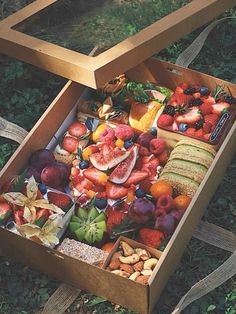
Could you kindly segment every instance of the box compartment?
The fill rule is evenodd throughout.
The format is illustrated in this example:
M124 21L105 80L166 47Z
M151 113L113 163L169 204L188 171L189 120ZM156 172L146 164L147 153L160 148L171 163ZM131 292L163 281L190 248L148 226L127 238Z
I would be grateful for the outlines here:
M1 241L0 246L0 254L12 259L23 263L42 272L85 290L105 298L111 301L142 313L151 313L169 277L176 267L187 244L206 207L220 182L236 148L236 121L230 130L192 201L166 247L160 258L158 265L155 269L155 275L151 278L149 286L145 286L120 277L100 268L90 265L38 244L0 228ZM86 87L69 81L31 131L2 170L0 174L0 185L10 176L20 172L26 165L28 159L35 150L47 146L51 139L77 102ZM236 86L232 84L201 73L180 67L166 62L162 62L152 58L139 66L126 73L129 78L138 81L155 81L161 85L165 85L173 89L181 82L199 83L214 89L215 83L223 84L231 90L232 94L236 96Z

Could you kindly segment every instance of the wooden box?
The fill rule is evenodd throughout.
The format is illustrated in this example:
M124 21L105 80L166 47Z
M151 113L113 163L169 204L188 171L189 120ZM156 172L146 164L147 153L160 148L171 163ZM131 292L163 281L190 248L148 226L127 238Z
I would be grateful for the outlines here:
M142 313L150 313L154 307L168 279L176 267L187 244L206 207L223 177L225 171L236 149L236 122L234 122L205 177L197 191L192 201L162 254L149 285L142 285L122 277L115 275L108 271L75 259L16 235L5 229L0 228L0 254L12 259L23 263L31 267L65 282L124 306ZM24 168L30 155L36 150L47 146L53 136L77 102L85 87L77 83L69 81L68 82L36 124L28 135L2 170L0 174L0 185L10 176L21 172ZM173 89L181 82L198 83L213 89L216 84L225 84L235 97L236 93L236 86L232 84L210 76L151 58L141 65L125 73L130 79L138 81L157 81L159 85L164 85Z

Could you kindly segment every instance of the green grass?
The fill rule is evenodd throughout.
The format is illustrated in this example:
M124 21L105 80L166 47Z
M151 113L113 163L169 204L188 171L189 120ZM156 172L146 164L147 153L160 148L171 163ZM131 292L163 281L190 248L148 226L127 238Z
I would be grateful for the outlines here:
M0 71L1 75L0 86L0 94L1 98L0 115L5 118L20 125L29 131L42 114L66 81L52 74L45 72L23 63L1 56L0 61ZM56 281L19 264L8 261L4 258L0 258L0 314L30 314L41 307L52 293L59 286L60 282ZM176 304L192 285L219 266L230 254L192 238L188 245L177 269L170 279L157 305L155 313L162 314L170 314ZM232 55L233 45L235 45L235 22L229 21L216 27L208 39L204 48L196 60L190 67L236 83L236 65ZM236 158L235 156L205 213L204 220L221 226L236 233L236 194ZM182 313L187 314L199 314L203 313L218 314L236 314L236 279L235 277L191 305ZM114 305L98 297L83 293L67 311L71 313L97 313L101 314L108 313L132 313L125 309ZM200 29L159 53L161 58L174 62L179 53L193 41ZM4 165L18 145L11 141L1 138L0 143L0 168ZM234 15L236 10L232 10L224 15Z

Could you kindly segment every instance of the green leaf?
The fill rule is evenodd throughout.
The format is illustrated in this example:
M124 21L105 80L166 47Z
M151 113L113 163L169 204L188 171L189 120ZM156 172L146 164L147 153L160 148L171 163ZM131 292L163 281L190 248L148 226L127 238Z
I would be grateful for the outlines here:
M216 306L212 304L208 306L207 311L208 312L212 311L216 309Z
M100 297L94 297L88 302L87 306L91 307L102 303L106 302L108 301Z

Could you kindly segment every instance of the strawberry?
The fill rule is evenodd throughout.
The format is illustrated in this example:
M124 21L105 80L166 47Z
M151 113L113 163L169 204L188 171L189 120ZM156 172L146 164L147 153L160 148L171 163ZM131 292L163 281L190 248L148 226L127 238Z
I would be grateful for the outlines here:
M14 210L13 214L14 220L17 225L22 225L25 221L23 217L24 213L24 211L22 210Z
M164 151L159 155L158 156L159 161L161 165L165 165L168 159L168 154L166 149L165 151Z
M0 202L0 224L1 224L5 222L6 222L10 215L12 211L12 210L11 206L5 201L1 201L3 202Z
M162 242L165 238L165 236L163 232L159 230L155 230L146 228L143 228L139 230L138 235L139 241L144 244L148 246L156 248L156 247L160 246Z
M213 113L219 115L217 116L221 116L223 112L225 112L230 106L231 105L225 102L221 102L216 104L215 104L211 107L213 107Z
M160 127L164 127L172 125L174 121L174 118L171 116L167 114L162 114L159 118L157 122L157 125Z
M106 193L108 198L116 200L121 198L127 195L128 189L120 185L115 184L108 182L106 184Z
M47 194L47 195L49 202L61 208L67 208L69 209L71 207L72 201L70 197L66 194L59 193L50 191Z
M175 93L170 97L169 104L175 107L179 105L189 104L192 99L193 99L192 95L187 95L183 93Z
M36 216L34 223L36 225L40 227L44 227L43 226L48 219L50 215L48 210L46 209L41 209L37 211Z
M114 209L110 207L106 212L107 214L107 221L106 223L107 231L110 235L112 233L112 229L116 226L120 224L123 220L124 219L127 217L128 213L124 213L123 211L119 211Z
M205 96L207 97L201 97L201 100L205 103L212 105L216 103L214 97L210 96Z
M203 126L203 130L205 134L208 133L210 133L211 132L212 124L208 122L204 122Z
M199 108L197 107L192 107L189 111L182 115L177 116L176 119L177 122L180 123L194 124L195 123L201 119L201 116L199 112Z
M178 131L178 124L174 121L172 125L172 130L174 131Z
M100 185L106 185L108 178L108 177L105 172L103 172L95 168L91 168L84 170L83 174L85 178L89 179L91 181L95 184Z
M83 135L85 135L87 132L88 131L86 126L83 124L79 122L75 122L71 124L68 129L68 133L72 136L79 138L80 137Z
M63 149L67 151L68 152L72 153L76 153L77 149L78 149L79 143L77 139L73 137L69 136L65 136L63 140L61 145Z
M190 127L190 129L189 127L185 133L186 134L191 136L192 134L193 136L196 130L195 129L195 128Z
M81 171L80 169L76 167L72 167L71 170L70 174L71 178L74 178L79 176Z
M211 104L207 103L203 103L203 104L199 106L201 107L199 107L203 115L211 114L213 109L213 106Z
M211 124L212 125L212 129L215 127L219 119L218 115L213 113L214 114L205 115L204 118L205 122L207 122Z
M135 185L137 184L149 176L148 172L147 171L139 170L133 170L130 175L128 179L125 181L124 186L127 187L128 187L133 184Z
M149 175L149 179L152 180L153 180L157 173L157 167L159 166L159 162L158 158L152 155L153 156L147 157L143 157L142 160L143 165L141 169L142 171L146 171Z
M197 130L194 134L194 136L198 137L202 137L204 134L202 127L201 129Z
M204 139L209 140L211 133L207 133L209 134L204 134L203 138L204 136Z

